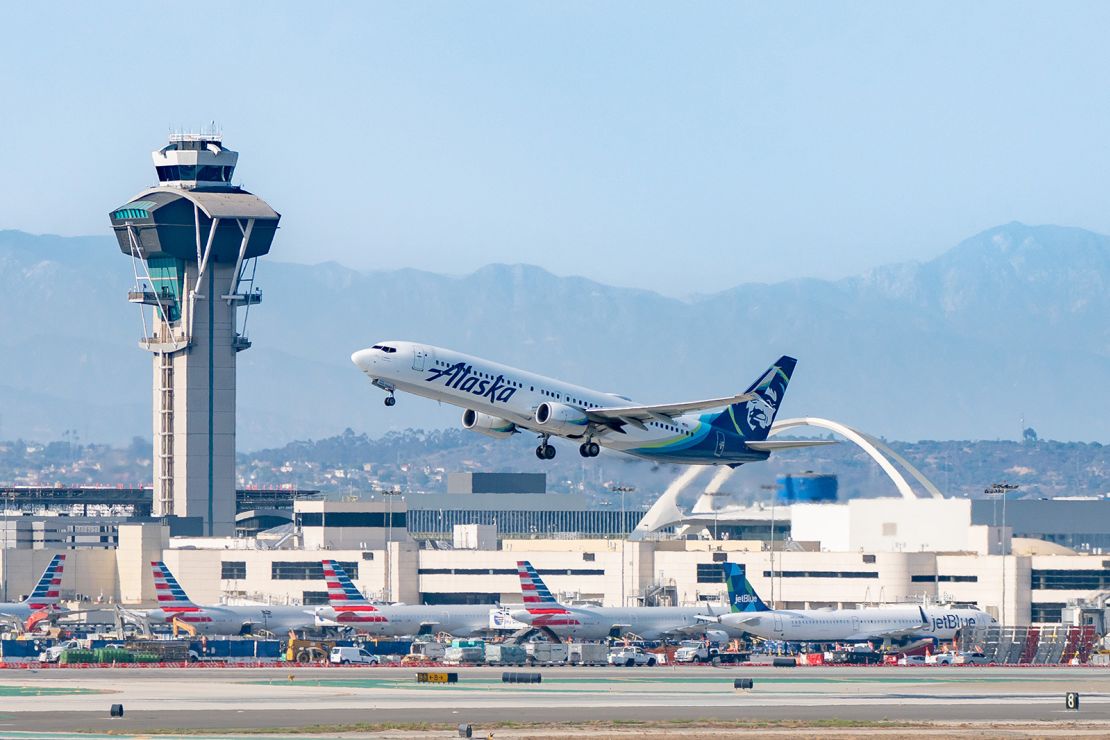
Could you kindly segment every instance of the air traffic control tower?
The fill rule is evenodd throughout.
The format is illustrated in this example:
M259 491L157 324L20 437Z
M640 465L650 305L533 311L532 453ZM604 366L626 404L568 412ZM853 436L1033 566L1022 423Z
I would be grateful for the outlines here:
M109 214L122 253L132 257L135 279L128 301L140 305L144 335L139 345L153 354L153 516L179 518L179 531L216 536L233 534L236 509L235 441L236 408L236 355L250 346L245 329L251 307L261 302L261 291L253 284L257 258L268 253L281 216L260 198L232 184L238 154L224 146L220 135L173 135L165 147L152 153L159 186L145 190Z

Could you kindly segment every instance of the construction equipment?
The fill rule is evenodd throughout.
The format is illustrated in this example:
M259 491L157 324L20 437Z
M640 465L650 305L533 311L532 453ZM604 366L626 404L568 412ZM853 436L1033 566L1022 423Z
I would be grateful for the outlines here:
M196 637L197 631L195 626L176 617L174 617L172 621L172 633L174 638L178 637L180 632L183 632L192 637Z
M320 640L300 638L291 630L285 652L285 658L287 662L294 662L306 664L313 663L322 663L327 661L331 651L335 644L335 640Z

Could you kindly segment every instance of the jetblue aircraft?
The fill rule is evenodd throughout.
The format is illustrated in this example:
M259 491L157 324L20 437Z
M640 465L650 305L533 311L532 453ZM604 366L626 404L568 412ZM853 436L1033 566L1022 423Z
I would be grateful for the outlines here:
M525 430L539 435L537 458L551 460L557 453L549 441L552 436L576 440L582 457L597 457L601 446L647 459L676 463L738 466L743 463L765 460L773 450L824 444L828 441L769 441L767 437L797 361L784 355L741 394L727 397L659 405L641 405L623 396L588 389L446 349L402 341L386 341L352 354L352 361L370 378L373 385L387 392L386 406L395 405L395 391L404 391L464 408L463 427L499 439Z
M412 636L442 632L457 636L472 636L490 631L490 605L449 605L437 606L394 604L372 604L357 588L339 563L326 559L322 563L328 588L329 606L316 608L316 626L342 626L354 628L361 632L382 636Z
M850 609L771 610L756 593L746 577L745 565L728 562L724 566L732 612L720 617L721 624L767 639L797 642L850 642L880 640L903 643L923 640L946 641L954 639L959 628L993 624L995 620L980 610L969 608L927 607L916 605L899 605Z
M64 566L65 554L54 555L29 596L20 602L0 602L0 618L19 620L25 622L38 612L58 610L58 606L60 587Z
M617 607L564 606L557 601L529 561L521 561L517 563L523 598L523 608L513 610L510 615L519 622L547 630L561 638L570 637L579 640L602 640L610 637L617 638L629 633L651 640L668 636L709 634L717 641L725 641L727 637L725 630L715 629L712 623L716 617L726 612L728 607L708 604L701 607Z
M314 615L311 607L261 605L257 606L197 605L187 595L167 566L162 562L154 560L151 564L159 607L135 612L151 623L171 624L174 618L190 625L200 634L215 635L234 635L249 634L257 628L276 634L314 626Z

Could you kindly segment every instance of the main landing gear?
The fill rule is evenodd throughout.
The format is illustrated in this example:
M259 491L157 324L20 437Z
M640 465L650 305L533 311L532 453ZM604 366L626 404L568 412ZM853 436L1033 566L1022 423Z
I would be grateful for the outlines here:
M552 460L556 455L556 449L549 442L549 438L546 434L540 437L540 444L536 449L536 455L539 460Z
M595 442L590 441L580 445L579 450L581 457L586 458L597 457L600 453L600 446Z

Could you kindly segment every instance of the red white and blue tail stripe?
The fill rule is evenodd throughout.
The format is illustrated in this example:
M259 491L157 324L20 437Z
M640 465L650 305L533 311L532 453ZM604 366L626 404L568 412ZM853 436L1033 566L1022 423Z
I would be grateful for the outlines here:
M526 606L534 604L554 604L558 603L550 591L544 583L531 563L527 561L521 561L517 563L523 599Z
M166 611L194 611L198 609L197 605L191 601L172 573L162 561L151 561L156 597L159 607Z
M579 626L580 622L571 610L559 604L530 562L526 561L517 561L518 571L525 610L531 615L531 625L537 627L562 628Z
M336 611L336 621L342 623L378 623L388 621L384 615L360 592L340 564L333 560L321 560L325 580L327 581L329 605Z
M61 582L64 566L65 554L60 554L53 557L31 593L24 602L29 607L34 610L54 607L59 600Z

